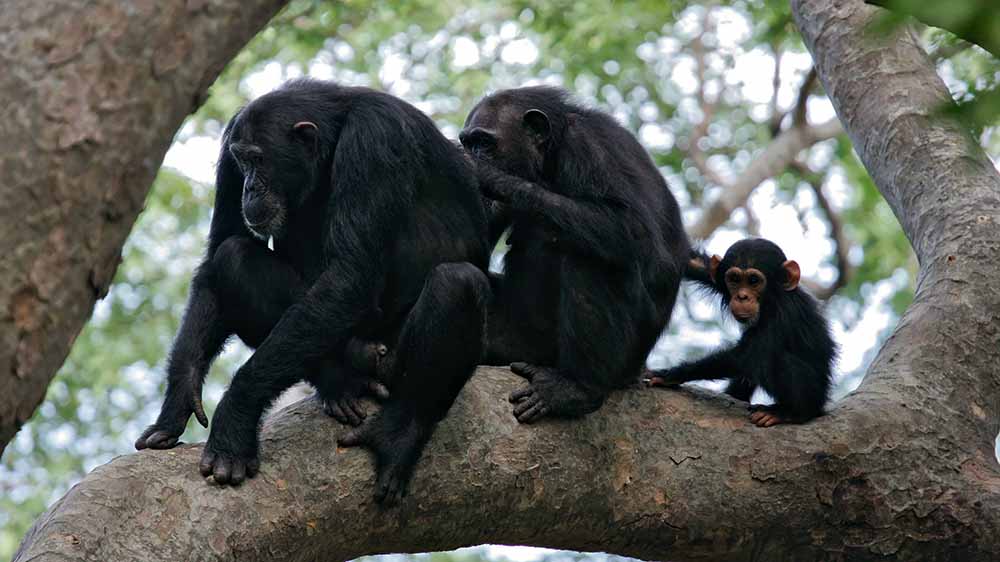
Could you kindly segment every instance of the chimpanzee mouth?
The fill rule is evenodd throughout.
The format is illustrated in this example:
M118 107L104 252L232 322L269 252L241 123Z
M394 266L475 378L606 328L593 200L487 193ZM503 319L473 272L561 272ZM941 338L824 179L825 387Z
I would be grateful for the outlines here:
M262 217L253 217L258 220L251 220L246 214L245 209L243 214L244 224L251 233L260 239L265 240L273 236L281 236L285 223L285 214L282 207L272 208L266 216Z

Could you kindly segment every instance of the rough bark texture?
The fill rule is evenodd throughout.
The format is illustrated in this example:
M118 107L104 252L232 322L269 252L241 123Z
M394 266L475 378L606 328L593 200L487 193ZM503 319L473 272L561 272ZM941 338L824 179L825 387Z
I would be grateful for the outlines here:
M107 290L119 262L121 247L135 220L172 137L184 118L200 105L206 91L227 62L285 3L279 0L104 0L85 2L70 0L10 0L0 3L0 90L5 101L0 111L0 231L4 258L0 263L0 451L35 410L94 305Z
M198 446L124 456L95 471L38 520L15 560L344 560L364 553L435 550L485 542L610 551L652 560L870 560L890 555L909 560L996 560L1000 555L1000 474L992 453L998 426L1000 299L994 280L1000 277L1000 175L970 136L937 112L950 96L915 39L906 33L880 38L865 33L875 11L858 0L792 0L796 20L815 59L818 74L856 148L913 243L921 264L916 299L875 361L863 386L824 417L804 426L749 427L742 404L689 391L629 391L616 394L601 411L580 421L518 426L504 397L518 382L502 370L484 369L472 380L437 433L417 471L413 493L399 509L381 510L371 503L372 471L366 452L336 449L337 426L311 402L301 403L272 418L263 432L263 474L240 489L219 489L197 475Z

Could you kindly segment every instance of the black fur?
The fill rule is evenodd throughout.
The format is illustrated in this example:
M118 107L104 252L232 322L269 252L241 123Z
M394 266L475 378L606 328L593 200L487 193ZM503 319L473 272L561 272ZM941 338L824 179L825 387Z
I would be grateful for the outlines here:
M485 272L489 255L486 218L473 170L465 155L441 135L431 120L409 104L379 91L297 79L247 105L226 126L217 173L217 193L206 258L193 279L189 304L169 359L167 395L159 419L137 440L137 448L174 446L192 412L200 408L201 384L210 363L232 333L257 350L238 371L216 410L200 469L221 484L237 484L258 469L257 425L265 408L286 388L305 377L314 383L329 412L350 423L360 423L364 412L355 412L356 396L372 386L345 351L363 341L383 341L393 349L386 383L392 393L381 411L344 439L350 444L369 446L377 454L379 500L395 501L404 494L409 476L436 422L443 417L480 358L489 288ZM274 251L268 250L264 236L274 236Z
M637 380L644 361L670 317L690 250L677 205L657 167L635 138L608 115L573 104L563 90L546 87L531 87L498 92L480 101L467 118L460 140L476 161L480 187L489 200L491 241L496 241L505 228L511 227L503 275L492 278L495 297L489 311L486 363L508 364L532 383L510 395L520 422L531 422L548 415L567 417L579 416L598 409L610 392Z
M702 359L650 374L662 386L672 386L691 381L729 379L726 392L739 400L749 401L758 385L775 399L775 406L752 406L752 410L772 412L781 417L784 422L801 423L822 415L830 389L833 364L837 354L837 347L830 333L830 329L815 300L799 287L789 291L783 287L787 274L782 265L787 259L778 246L765 239L747 239L734 244L727 252L712 277L708 272L709 256L702 254L696 255L685 276L719 297L724 312L729 306L732 298L723 277L730 267L753 267L764 273L767 280L756 321L745 328L736 346L713 353Z

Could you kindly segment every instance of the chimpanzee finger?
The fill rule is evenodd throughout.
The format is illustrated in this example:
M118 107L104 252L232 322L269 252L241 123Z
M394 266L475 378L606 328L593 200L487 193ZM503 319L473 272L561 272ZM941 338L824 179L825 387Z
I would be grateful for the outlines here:
M532 395L534 392L533 386L528 385L512 392L509 397L509 403L517 403Z
M216 459L212 473L213 478L217 484L224 485L229 484L231 477L233 468L233 464L232 460L224 457Z
M362 425L346 433L338 439L338 445L344 447L350 447L364 445L369 439L369 425Z
M356 426L361 424L366 417L366 413L365 409L360 401L352 397L346 397L341 399L341 408L347 416L351 425Z
M253 458L247 463L246 470L247 477L252 478L258 473L260 466L260 462L258 458Z
M338 403L332 400L330 401L324 401L324 412L331 417L332 417L339 423L347 425L348 423L348 419Z
M515 416L520 423L532 423L544 417L548 412L548 407L541 400L537 400L532 406L522 413L518 414L515 408Z
M168 449L173 447L178 443L179 436L163 431L156 431L149 436L145 441L145 446L152 449Z
M204 451L199 463L199 470L202 476L205 477L212 475L214 468L214 463L216 456L214 453L208 451Z
M765 419L764 423L764 427L771 427L780 424L782 421L780 417L776 415L772 414L768 414Z
M535 374L535 370L533 366L525 362L513 362L509 367L512 372L526 379L531 382Z
M195 394L192 398L192 407L197 421L205 428L209 428L209 421L204 409L201 396L201 385L197 385L197 388L194 389Z
M230 482L234 485L239 485L245 480L247 471L246 470L246 466L242 460L234 460L232 467L232 472Z
M536 394L533 394L517 403L514 408L513 413L519 420L523 414L541 402L541 398Z

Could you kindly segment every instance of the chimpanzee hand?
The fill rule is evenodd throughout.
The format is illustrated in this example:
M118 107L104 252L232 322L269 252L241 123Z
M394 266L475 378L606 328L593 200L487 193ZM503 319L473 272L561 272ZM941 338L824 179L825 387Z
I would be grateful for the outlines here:
M680 367L659 371L644 371L643 378L647 386L653 387L676 388L688 380L685 376L685 370Z
M377 399L384 400L390 396L388 390L383 382L391 379L382 377L389 351L387 346L378 342L373 342L352 338L345 347L345 365L329 361L323 366L323 371L310 379L315 387L326 414L332 417L342 424L354 426L360 425L367 415L362 400L365 396L372 396Z
M530 384L512 392L508 400L514 405L513 414L520 423L532 423L548 416L572 418L578 417L597 410L603 402L603 394L595 392L588 392L574 381L560 374L556 369L517 362L509 366L513 372L529 380Z
M504 202L508 202L516 188L521 182L519 179L509 174L498 168L490 161L483 157L475 157L474 160L479 186L482 193L487 198Z
M188 376L176 378L184 383L176 386L168 385L167 394L161 411L155 423L146 428L134 444L135 450L152 449L169 449L177 445L179 438L185 429L192 412L203 427L208 427L208 420L203 408L201 396L204 376L196 365L185 367Z
M211 431L200 461L199 470L203 477L212 476L218 485L239 485L245 479L255 476L260 466L257 427L261 413L242 411L238 405L242 400L234 397L231 387L221 400L214 414Z
M389 398L389 392L386 386L371 376L348 369L332 376L334 380L330 384L322 385L317 385L318 395L323 404L324 412L342 424L354 426L360 425L367 415L362 399L367 396L371 396L379 400L385 400Z

